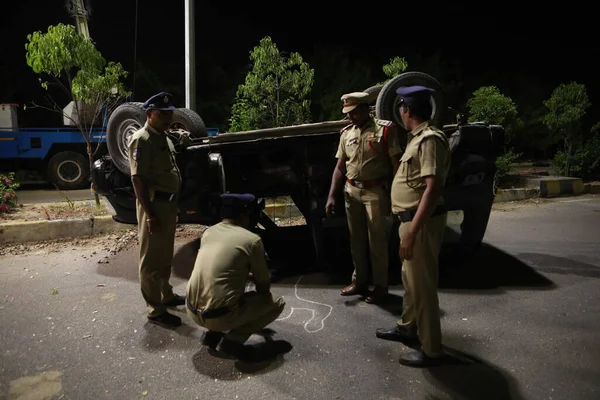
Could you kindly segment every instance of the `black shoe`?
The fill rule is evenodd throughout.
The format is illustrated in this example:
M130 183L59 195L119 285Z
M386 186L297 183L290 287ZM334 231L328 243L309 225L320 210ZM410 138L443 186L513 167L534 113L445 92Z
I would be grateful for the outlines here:
M403 329L398 326L393 327L395 328L389 329L380 328L376 330L376 336L381 339L402 342L411 342L418 341L418 337L416 331L412 330Z
M167 312L154 317L148 317L148 321L166 328L174 328L178 327L182 324L182 320L178 317Z
M201 341L202 344L214 350L215 350L221 340L225 334L222 332L212 331L208 330L203 333Z
M218 351L222 354L228 358L235 359L244 359L245 353L244 344L239 342L234 341L225 337L221 341L218 347Z
M438 357L432 357L428 356L420 349L415 351L405 354L400 357L399 362L404 365L412 367L427 367L438 366L444 363L445 358L444 356Z
M185 305L185 300L186 300L185 296L182 296L175 294L173 298L171 300L167 301L163 301L163 305L167 307L174 307L178 306Z

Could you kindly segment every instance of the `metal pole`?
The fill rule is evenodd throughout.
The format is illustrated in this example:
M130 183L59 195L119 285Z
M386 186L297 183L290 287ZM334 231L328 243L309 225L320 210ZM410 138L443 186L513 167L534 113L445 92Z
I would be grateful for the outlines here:
M185 31L186 35L185 42L186 49L185 56L185 68L186 76L185 80L186 86L186 108L196 111L196 95L195 72L195 45L194 0L184 0L185 4Z

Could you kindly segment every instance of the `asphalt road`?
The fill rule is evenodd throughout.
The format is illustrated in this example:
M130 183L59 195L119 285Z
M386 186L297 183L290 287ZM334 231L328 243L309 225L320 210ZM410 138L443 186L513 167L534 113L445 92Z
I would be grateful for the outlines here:
M588 196L493 212L484 247L475 258L461 264L444 259L440 295L444 341L448 352L456 357L457 363L431 369L412 369L398 364L398 356L408 348L400 344L376 339L374 332L377 327L391 327L400 314L401 286L393 286L394 301L382 307L339 296L341 278L330 279L321 274L291 275L274 284L274 291L285 296L288 304L279 321L272 323L276 339L288 341L294 349L269 365L254 367L215 357L198 344L202 329L194 325L181 306L178 312L185 324L174 332L145 323L144 307L137 282L136 249L110 255L101 249L79 249L75 243L69 251L6 257L0 260L0 398L73 399L382 399L567 399L590 400L600 398L600 342L595 338L600 329L600 197ZM178 293L183 293L192 265L197 242L179 241L172 281Z

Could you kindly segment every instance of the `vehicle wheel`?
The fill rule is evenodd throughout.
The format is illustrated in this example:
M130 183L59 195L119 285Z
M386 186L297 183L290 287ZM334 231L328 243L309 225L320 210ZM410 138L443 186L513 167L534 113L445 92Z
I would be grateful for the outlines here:
M377 98L380 92L383 87L383 85L375 85L368 88L363 91L369 94L369 104L370 106L374 106L376 104Z
M109 119L107 126L106 140L109 153L114 163L120 171L128 175L130 174L128 150L128 145L132 135L144 126L146 119L146 114L142 107L142 103L131 103L125 103L117 107L112 113Z
M432 96L432 114L431 118L436 126L439 126L443 120L443 115L445 111L443 88L437 80L427 74L419 72L406 72L397 76L386 83L378 94L376 106L376 118L394 121L401 129L405 129L399 114L399 98L396 92L397 88L403 86L421 85L435 89L436 91Z
M173 116L173 120L168 129L182 129L190 132L191 136L196 138L203 137L207 137L207 132L206 127L201 117L194 111L190 109L184 108L179 108L174 111Z
M90 174L89 161L85 156L79 153L70 151L65 151L57 154L52 157L48 164L48 175L50 182L56 185L56 187L62 190L69 190L80 189L88 186Z

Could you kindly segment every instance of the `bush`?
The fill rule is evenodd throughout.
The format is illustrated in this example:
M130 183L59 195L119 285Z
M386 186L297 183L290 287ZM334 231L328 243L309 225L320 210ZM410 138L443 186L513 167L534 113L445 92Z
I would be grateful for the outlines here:
M16 190L20 185L15 179L13 172L6 174L0 174L0 214L8 213L13 210L17 207L17 199Z
M512 169L511 165L521 156L521 153L516 153L511 149L504 154L500 156L496 159L496 173L495 177L496 181L496 188L502 187L505 182L508 178Z
M600 179L600 135L596 135L586 141L582 147L578 148L570 158L569 175L573 177L577 177L586 181ZM552 161L552 168L560 175L564 176L566 173L566 154L562 151L558 151L555 155Z

